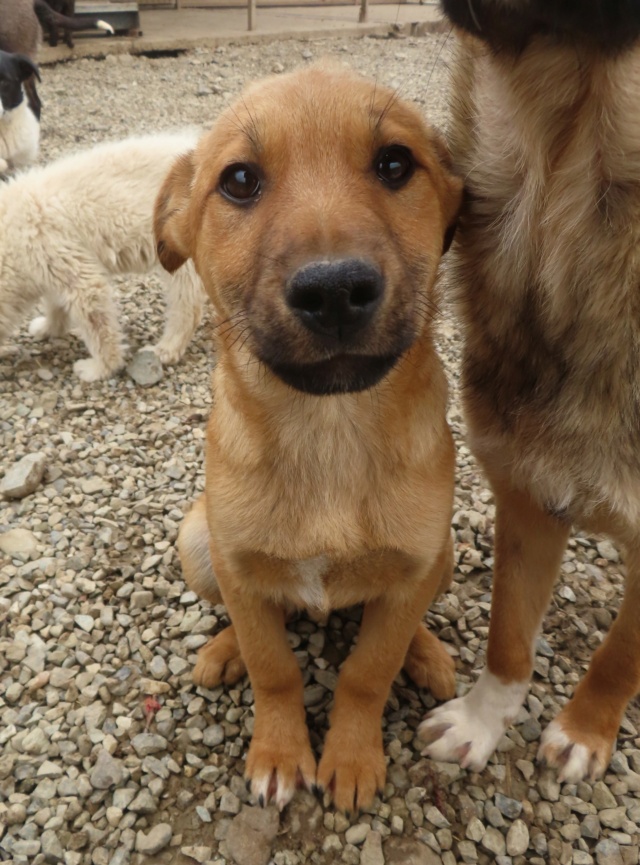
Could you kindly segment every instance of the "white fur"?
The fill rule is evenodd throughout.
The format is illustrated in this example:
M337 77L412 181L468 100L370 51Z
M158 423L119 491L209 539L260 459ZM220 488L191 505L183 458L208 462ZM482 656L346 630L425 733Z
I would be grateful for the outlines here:
M485 668L476 683L466 695L449 702L431 712L418 729L418 734L429 742L423 753L434 759L447 762L459 762L463 768L480 771L484 768L507 727L512 723L524 701L528 689L529 681L504 684Z
M104 144L91 150L69 156L43 168L36 168L0 186L0 345L16 329L35 304L42 301L46 313L31 323L31 333L38 338L61 334L73 327L89 349L90 358L76 362L75 373L88 382L113 375L124 365L123 340L109 278L112 274L143 273L155 270L165 281L167 306L166 321L162 337L153 349L164 364L176 361L183 354L200 320L205 294L190 262L169 278L158 263L152 225L154 202L164 179L176 157L195 146L196 134L161 134ZM144 314L144 296L139 303Z
M38 121L24 98L20 105L10 111L5 111L0 102L0 174L4 174L9 171L25 168L35 161L38 154L40 127Z
M327 556L322 555L298 561L295 565L295 572L300 581L296 587L300 602L305 607L321 611L329 611L331 605L323 578L329 566L329 560Z

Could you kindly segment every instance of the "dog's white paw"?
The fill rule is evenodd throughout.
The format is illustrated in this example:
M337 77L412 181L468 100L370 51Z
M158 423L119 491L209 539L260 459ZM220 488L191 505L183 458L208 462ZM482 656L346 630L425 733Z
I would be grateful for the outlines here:
M49 319L45 316L38 316L31 321L28 327L28 331L31 336L36 339L39 340L45 339L50 333L50 326Z
M102 361L92 358L75 361L73 368L76 375L82 380L86 382L93 382L107 378L114 374L114 371L105 366Z
M612 746L608 740L587 734L583 742L579 742L580 734L570 735L563 726L561 717L553 720L543 732L537 758L549 766L559 769L558 778L559 782L577 783L586 778L593 782L604 774L611 756Z
M418 729L418 735L428 743L423 753L436 760L447 762L457 762L463 767L478 772L485 767L506 728L512 723L522 704L528 688L528 681L505 684L485 669L471 691L463 697L453 700L429 713Z
M171 365L176 363L181 357L183 353L183 346L174 342L165 342L161 341L154 345L149 344L144 346L140 351L149 351L154 353L163 365Z

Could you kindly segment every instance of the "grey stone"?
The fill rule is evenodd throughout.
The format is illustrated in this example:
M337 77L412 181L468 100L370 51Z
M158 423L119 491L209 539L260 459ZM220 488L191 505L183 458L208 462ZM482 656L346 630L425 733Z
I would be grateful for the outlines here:
M7 498L23 498L32 493L38 488L42 480L46 466L47 459L44 453L28 454L8 469L0 482L0 494Z
M496 855L503 855L506 850L505 838L499 830L491 826L488 828L479 844L487 851Z
M229 852L237 865L267 865L270 857L272 845L279 829L279 816L275 807L260 808L245 806L237 816L233 818L228 830L225 841Z
M130 803L128 807L130 811L137 813L146 814L154 813L157 809L157 803L150 791L146 789L142 789Z
M139 757L144 757L151 754L166 750L168 744L166 739L161 735L145 732L137 735L132 739L132 745Z
M363 844L370 830L369 824L363 823L352 825L345 833L345 839L347 843L357 846Z
M41 840L41 849L47 863L57 863L64 861L64 852L59 838L54 830L46 830L42 833Z
M386 840L384 844L384 853L386 865L442 865L443 860L437 853L419 842L407 838L391 837Z
M514 799L507 797L500 793L495 794L495 803L497 807L504 816L512 820L516 819L520 816L522 809L522 803Z
M154 352L147 350L143 350L136 353L126 368L127 373L137 384L143 387L151 386L162 380L163 376L163 371L162 364L158 357Z
M617 807L617 800L603 781L598 781L593 785L592 800L591 798L592 803L598 811Z
M157 853L166 847L170 842L173 834L171 825L164 823L160 823L155 826L145 835L142 831L138 831L136 837L135 846L137 851L148 856Z
M508 829L506 839L506 851L509 856L516 856L523 855L529 847L529 831L527 826L522 819L516 819Z
M385 865L382 849L382 837L379 831L370 830L367 834L363 844L361 852L360 865Z
M596 845L595 850L597 865L624 865L619 845L614 841L610 839L603 839Z
M107 751L103 749L99 753L94 767L90 775L90 780L91 784L95 789L104 790L121 785L124 775L123 768L121 762L115 758Z
M0 534L0 551L10 556L19 553L27 556L31 556L37 552L38 542L35 536L31 531L21 528L14 528Z

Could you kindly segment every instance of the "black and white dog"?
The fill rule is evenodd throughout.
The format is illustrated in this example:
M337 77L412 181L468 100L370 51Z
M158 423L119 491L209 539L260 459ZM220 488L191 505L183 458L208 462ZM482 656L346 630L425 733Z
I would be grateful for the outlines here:
M26 167L37 158L39 141L39 122L29 105L24 93L23 82L34 76L40 78L37 65L25 55L8 53L0 50L0 176L12 170Z

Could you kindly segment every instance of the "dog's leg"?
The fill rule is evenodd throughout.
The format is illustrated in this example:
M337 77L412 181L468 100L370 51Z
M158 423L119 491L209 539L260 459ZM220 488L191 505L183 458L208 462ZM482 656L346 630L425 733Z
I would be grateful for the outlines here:
M222 598L212 565L209 547L209 534L206 516L206 494L203 493L182 522L179 533L177 543L184 578L189 587L201 597L215 605L222 604ZM197 662L193 672L193 680L197 684L211 689L220 683L233 684L246 674L246 667L242 658L233 625L221 631L199 650Z
M440 641L430 632L425 624L421 622L410 644L404 663L404 669L418 687L429 689L437 700L450 700L455 694L455 665L453 659L448 653Z
M180 268L171 276L163 271L163 280L165 285L166 313L164 331L159 341L154 345L145 346L146 349L154 352L163 364L175 363L181 358L201 320L205 294L199 279L196 274L192 264L188 262Z
M62 268L57 276L59 285L65 285L65 295L71 299L68 305L71 326L86 345L91 357L77 361L74 365L74 372L83 380L89 382L110 377L120 370L124 364L123 339L111 286L101 273L97 271L92 262L75 261L73 269L68 275Z
M575 783L587 776L592 780L603 774L609 762L623 714L628 703L640 690L640 549L634 549L628 555L628 575L624 598L618 615L606 639L594 654L589 669L570 700L543 733L538 757L553 766L560 768L559 780Z
M254 730L245 766L245 776L251 783L252 794L262 805L272 800L281 811L291 799L297 786L304 784L310 790L315 782L316 766L310 743L305 717L302 674L286 636L284 610L251 590L251 579L224 571L224 563L216 559L213 548L215 570L219 575L225 602L235 628L241 655L246 664L254 694L255 704Z
M236 589L233 577L228 575L225 602L234 625L224 630L200 650L194 676L196 683L211 687L222 682L233 683L248 669L255 698L255 720L253 737L246 763L245 774L251 781L253 795L263 804L273 800L280 810L288 803L300 781L311 787L315 781L315 760L311 751L304 713L302 675L288 642L284 625L284 610L252 593L248 588ZM186 581L196 592L214 603L220 603L219 589L212 560L206 514L206 495L202 494L182 524L178 540L178 547ZM218 564L218 572L224 569Z
M44 339L48 337L59 337L64 335L68 331L69 323L67 312L64 308L51 302L49 299L45 298L44 303L45 311L45 315L35 317L30 323L28 329L31 336L38 340Z
M487 663L478 681L466 695L432 711L419 728L419 733L428 743L425 753L438 760L453 761L476 771L483 769L505 730L517 715L526 695L533 666L536 638L558 573L570 528L544 511L526 494L494 483L496 507L495 567Z
M437 700L450 700L455 694L455 663L439 640L430 632L425 624L420 623L409 647L404 664L404 669L418 687L428 688ZM447 590L452 583L454 563L454 539L452 534L441 575L436 597Z
M376 792L384 787L386 771L381 729L382 715L393 680L401 668L422 615L432 599L441 581L444 551L436 565L424 579L414 584L415 591L390 591L365 606L357 644L342 668L336 689L330 725L318 771L318 785L326 790L331 790L336 807L350 813L369 805ZM413 639L422 641L422 635Z

